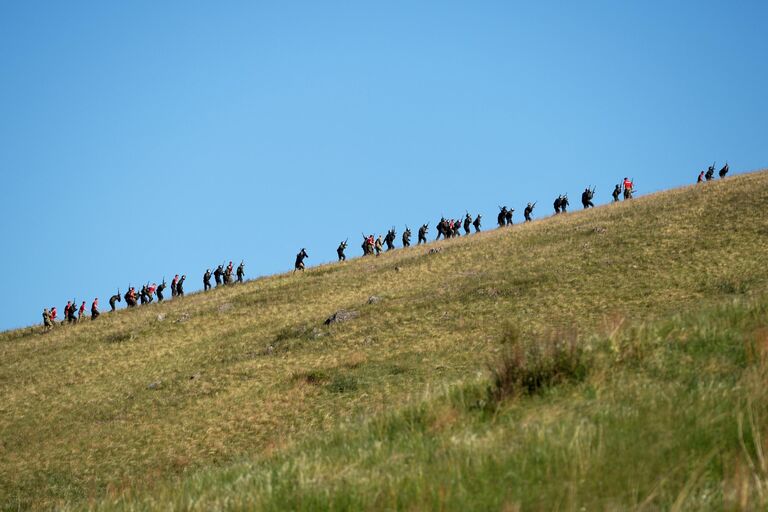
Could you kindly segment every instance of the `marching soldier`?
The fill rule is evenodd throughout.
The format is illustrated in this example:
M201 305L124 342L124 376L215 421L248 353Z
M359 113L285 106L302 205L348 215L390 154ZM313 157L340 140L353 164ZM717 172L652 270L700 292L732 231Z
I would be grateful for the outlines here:
M569 205L569 201L566 193L562 198L561 201L560 208L562 213L567 213L567 208Z
M204 290L205 291L209 291L212 287L210 282L211 276L212 275L210 269L207 269L203 276Z
M410 230L407 225L406 228L402 236L402 243L404 248L409 247L410 245L411 234L411 230Z
M420 245L422 243L427 243L426 235L428 232L428 224L424 224L419 228L418 233L418 238L417 245Z
M468 212L467 211L463 222L463 226L465 234L466 235L470 234L470 228L472 224L472 218Z
M175 275L172 281L171 286L171 292L173 298L177 295L177 284L179 279L179 275Z
M632 197L633 187L634 189L633 181L625 177L623 182L624 190L624 199L631 199ZM710 179L712 178L707 178Z
M163 277L163 280L161 284L157 287L157 291L156 291L158 299L158 302L162 302L164 298L163 295L163 291L166 287L166 283Z
M506 212L505 217L506 225L512 225L513 223L513 214L514 210L513 208L509 208Z
M237 268L236 272L237 278L238 283L243 283L244 273L244 261L241 261L241 262Z
M478 213L473 222L474 223L472 223L476 233L477 233L481 231L480 226L481 228L481 214Z
M119 288L117 294L110 297L109 302L110 307L112 312L114 312L116 308L115 305L116 302L121 302L122 300L120 292Z
M705 176L706 181L710 181L710 180L714 179L714 168L715 166L713 162L713 165L709 166Z
M532 212L535 206L535 204L533 205L529 202L524 210L524 214L525 222L529 222L532 220L531 215Z
M98 306L98 298L95 298L92 304L91 309L91 319L93 320L97 319L100 315L99 309Z
M222 284L222 276L224 272L223 269L223 265L219 265L214 272L214 276L216 284L217 287Z
M725 177L729 170L729 166L727 162L720 170L719 172L719 176L721 179Z
M346 257L344 251L347 247L347 240L346 240L342 242L341 242L337 248L337 251L338 261L345 261Z
M46 308L45 308L42 314L43 318L43 322L45 330L50 330L53 326L53 324L51 320L51 316L48 309Z
M619 201L619 197L621 193L621 186L620 184L616 184L612 194L613 199L614 203Z
M184 295L183 284L187 276L183 275L182 275L176 285L176 293L178 297L183 297Z
M561 211L562 202L563 198L560 194L555 200L553 204L555 214L559 214Z
M497 217L497 223L499 227L502 227L506 225L506 220L507 208L505 205L504 207L500 207L500 211Z
M301 250L296 256L294 272L297 270L305 271L305 265L303 261L306 258L308 258L308 254L306 252L305 248L302 248Z
M581 196L581 201L585 210L590 207L594 207L592 200L594 193L590 188L586 188L584 192L583 192Z
M383 249L383 247L381 235L378 235L375 241L374 249L377 257L380 254Z

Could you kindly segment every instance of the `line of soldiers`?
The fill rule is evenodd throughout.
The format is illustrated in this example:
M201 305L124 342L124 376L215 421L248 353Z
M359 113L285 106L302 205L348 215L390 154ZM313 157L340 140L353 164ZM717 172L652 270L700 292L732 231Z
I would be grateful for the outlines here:
M204 292L210 290L212 287L210 280L213 275L217 287L221 285L229 285L234 283L233 277L233 273L235 273L237 278L237 283L243 283L245 274L244 267L244 260L240 263L235 271L233 269L233 263L231 260L228 265L225 267L223 263L218 266L212 274L209 267L203 275Z
M470 235L472 225L477 233L481 231L481 214L477 214L474 219L467 211L463 219L447 219L442 216L437 226L437 234L435 240L459 237L462 227L465 235ZM159 303L163 301L163 292L166 285L164 277L160 285L146 283L138 293L131 285L124 296L128 307L151 303L155 294ZM385 244L387 252L394 249L397 233L394 225L385 236L363 235L363 255L379 255L384 249ZM208 268L203 276L204 292L212 288L210 280L213 275L216 286L233 284L233 264L231 260L226 267L222 264L217 267L213 273ZM613 201L618 202L622 193L625 200L631 199L635 190L634 179L624 178L623 182L616 185L612 193ZM65 322L73 323L84 318L85 302L81 304L78 315L75 301L69 301L65 309ZM514 208L500 206L497 221L499 227L512 226ZM553 204L555 214L566 213L569 205L568 193L557 196ZM597 187L588 187L582 192L581 201L584 209L595 207L593 200ZM176 275L171 284L172 297L180 297L184 295L183 285L186 277ZM49 328L55 325L57 314L56 307L42 311L45 328ZM294 271L305 270L304 260L309 256L303 247L296 255ZM418 230L417 245L428 243L429 223L424 223ZM715 163L700 173L697 182L714 180ZM412 233L407 224L401 239L403 248L410 247ZM348 239L340 243L337 249L338 261L345 261ZM525 223L532 221L532 214L537 202L529 203L524 210ZM117 302L121 302L122 297L119 288L117 294L110 297L109 302L111 311L115 311ZM242 284L245 273L243 260L236 270L237 282ZM91 306L91 319L97 319L99 314L97 297ZM727 162L719 171L719 177L724 178L730 170Z
M708 167L707 171L701 171L697 179L697 183L700 183L704 181L710 181L714 179L715 167L716 162L712 162L714 163ZM727 162L719 171L718 174L721 179L725 177L729 171L729 166Z

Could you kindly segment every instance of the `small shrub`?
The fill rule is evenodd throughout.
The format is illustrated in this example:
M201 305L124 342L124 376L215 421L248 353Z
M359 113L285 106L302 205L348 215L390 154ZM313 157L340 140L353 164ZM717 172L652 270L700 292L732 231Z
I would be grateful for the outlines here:
M354 376L348 375L336 375L332 380L327 386L328 389L333 392L340 393L357 390L359 386L358 381Z
M556 334L537 340L522 337L516 329L508 327L502 339L503 350L498 361L492 368L493 382L489 390L489 403L496 404L508 397L524 394L532 395L548 387L565 382L582 380L587 376L589 363L587 354L574 334Z

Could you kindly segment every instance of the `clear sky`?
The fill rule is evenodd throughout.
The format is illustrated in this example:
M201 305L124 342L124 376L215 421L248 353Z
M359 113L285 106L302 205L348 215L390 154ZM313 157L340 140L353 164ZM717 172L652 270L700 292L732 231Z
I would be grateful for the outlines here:
M116 289L187 273L187 292L202 288L201 273L223 261L245 259L248 278L290 270L297 250L306 246L310 265L334 260L337 243L349 236L348 256L359 256L361 232L381 233L394 224L398 231L429 221L433 227L440 216L483 213L486 228L491 228L500 203L514 207L517 222L527 201L539 201L535 215L549 215L554 196L567 191L574 200L586 185L597 185L597 202L608 202L612 186L625 176L634 177L641 194L692 182L709 163L729 161L734 173L768 166L768 1L537 2L497 1L203 2L199 1L61 2L29 0L0 2L0 174L4 191L0 207L0 266L5 272L0 293L0 329L40 323L42 308L99 297L103 308Z

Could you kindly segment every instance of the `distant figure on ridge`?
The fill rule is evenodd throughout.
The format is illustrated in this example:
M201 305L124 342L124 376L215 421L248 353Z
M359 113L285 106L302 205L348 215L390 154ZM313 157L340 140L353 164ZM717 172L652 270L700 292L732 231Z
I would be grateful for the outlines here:
M382 252L383 248L382 239L381 235L378 235L375 241L374 247L376 255L377 256Z
M592 200L594 196L594 190L592 190L588 187L584 191L581 196L581 201L585 210L590 207L594 207Z
M406 228L402 235L402 244L404 248L410 247L411 243L410 242L412 233L408 226L406 224Z
M729 170L729 166L727 162L720 170L719 172L719 176L721 179L725 177L727 174Z
M555 200L553 204L554 209L554 213L557 214L561 213L562 199L562 195L559 195Z
M45 329L46 330L50 330L53 326L51 318L51 316L48 309L46 307L43 311L42 315L43 319L43 325Z
M116 302L121 302L122 300L120 291L119 288L117 294L110 297L109 302L110 307L112 312L114 312L116 308L115 305Z
M212 287L210 281L212 274L210 270L211 269L207 269L203 276L204 290L205 291L209 291Z
M305 249L306 248L302 248L300 252L296 256L294 272L298 270L304 271L305 269L304 259L309 257Z
M427 243L427 239L426 236L428 232L428 223L424 224L419 228L418 233L418 238L417 245L420 245L422 243Z
M176 285L176 293L178 297L183 297L184 295L183 284L187 276L183 275L182 275Z
M506 225L507 206L500 207L500 211L497 217L497 223L499 227L502 227Z
M624 192L624 198L625 200L630 199L632 199L632 195L634 187L633 181L628 179L629 178L625 177L623 182Z
M337 248L337 251L338 261L345 261L346 257L344 252L348 245L347 240L341 242Z
M237 281L242 284L244 279L244 260L241 260L241 262L237 268L236 273L237 277Z
M164 298L163 296L163 292L166 287L166 283L163 277L163 280L161 284L157 287L157 291L156 291L158 299L158 302L162 302Z
M697 179L697 184L703 182L705 177L705 172L703 171L701 171Z
M218 266L214 272L215 281L217 287L221 285L222 283L222 277L224 273L223 266L224 265L218 265Z
M475 234L481 231L481 214L478 213L475 218L472 224L475 230Z
M617 184L614 189L612 193L613 201L618 203L621 192L621 185Z
M524 210L524 214L525 222L529 222L532 221L531 214L535 206L535 202L533 205L529 202Z
M177 285L179 278L178 274L177 273L172 280L171 287L171 294L174 298L177 294Z
M98 304L98 298L95 298L92 304L91 309L91 319L93 320L97 319L100 315Z

